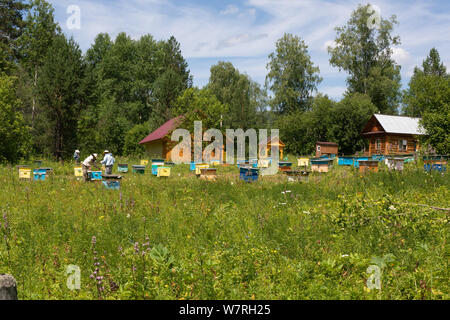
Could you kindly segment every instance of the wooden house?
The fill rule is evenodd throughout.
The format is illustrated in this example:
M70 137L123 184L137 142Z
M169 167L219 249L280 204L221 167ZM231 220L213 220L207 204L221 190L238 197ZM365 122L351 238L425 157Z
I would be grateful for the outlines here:
M277 145L279 149L280 154L279 155L279 159L283 159L283 156L285 145L279 138L275 137L269 137L266 143L262 142L259 145L259 158L263 158L262 159L271 157L271 151L272 145L276 146Z
M163 159L166 161L172 161L172 151L175 146L179 144L178 142L171 141L171 133L180 126L183 120L183 116L179 116L170 120L165 123L160 127L146 137L142 141L138 142L145 147L146 154L150 158L158 158ZM211 160L218 160L225 161L226 157L225 148L223 145L221 154L215 154L215 151L212 151ZM192 151L191 159L193 158L194 146L192 136L191 147L191 153ZM179 157L183 157L182 151L181 149ZM205 151L203 156L205 159Z
M409 117L375 114L370 119L362 131L362 135L369 140L369 146L368 155L398 155L415 153L420 150L420 145L418 139L419 136L424 135L424 131L419 126L419 122L420 118L413 118Z
M329 142L317 142L316 145L316 157L318 157L336 155L338 154L338 145L337 143Z

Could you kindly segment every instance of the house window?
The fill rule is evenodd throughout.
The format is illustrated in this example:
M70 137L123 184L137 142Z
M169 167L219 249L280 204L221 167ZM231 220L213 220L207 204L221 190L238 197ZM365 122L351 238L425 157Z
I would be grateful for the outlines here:
M408 151L407 150L407 140L399 140L399 151L404 152Z
M317 146L317 151L320 152L321 151L321 147L319 146Z
M381 139L377 139L376 142L376 149L377 151L381 151Z

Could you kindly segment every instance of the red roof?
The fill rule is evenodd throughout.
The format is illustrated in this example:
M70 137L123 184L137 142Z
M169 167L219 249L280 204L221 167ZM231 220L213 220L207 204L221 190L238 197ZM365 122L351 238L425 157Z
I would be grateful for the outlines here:
M337 143L329 142L317 142L316 145L323 145L327 146L325 145L332 146L338 146L338 145Z
M179 120L184 116L180 116L170 120L165 123L160 127L150 134L145 138L141 141L140 140L139 144L143 144L154 141L159 140L163 138L169 134L169 132L176 128L179 124Z

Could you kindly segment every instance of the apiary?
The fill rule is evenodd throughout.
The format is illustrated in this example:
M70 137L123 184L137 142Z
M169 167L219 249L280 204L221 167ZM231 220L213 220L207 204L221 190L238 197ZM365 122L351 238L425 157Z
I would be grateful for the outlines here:
M159 166L157 169L157 177L169 177L171 173L171 169L172 168L168 167Z

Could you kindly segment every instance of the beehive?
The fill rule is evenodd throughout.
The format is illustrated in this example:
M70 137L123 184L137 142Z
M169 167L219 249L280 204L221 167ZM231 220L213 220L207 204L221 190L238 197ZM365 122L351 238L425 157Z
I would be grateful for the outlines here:
M424 168L427 172L432 170L434 171L445 172L447 168L448 160L448 156L444 156L439 155L435 156L425 156L423 157L424 163Z
M201 169L200 179L211 181L215 181L217 178L217 169L213 168L205 168Z
M196 175L201 175L201 169L205 169L209 168L209 165L207 164L196 164L196 168L195 171Z
M152 175L157 176L158 174L158 169L159 167L163 167L164 166L164 162L160 163L152 163L151 167L151 171Z
M169 167L165 167L159 166L157 169L157 177L169 177L171 173L171 168Z
M279 162L279 169L281 172L288 171L292 170L292 163L290 162Z
M211 160L210 163L211 166L216 167L214 166L219 166L220 164L220 160Z
M270 165L270 160L268 159L260 159L258 162L258 167L263 168L268 168Z
M20 167L19 170L19 179L31 179L31 169L26 167Z
M353 164L355 168L359 168L359 162L362 161L369 161L369 158L367 157L355 157L354 160Z
M78 167L74 167L74 175L77 177L81 177L83 176L82 167L80 166L76 166Z
M118 172L121 173L128 173L128 164L118 164Z
M117 175L104 175L102 178L102 184L109 190L119 190L120 188L120 182L122 178L121 176Z
M311 159L311 171L314 172L321 172L325 173L329 171L333 160L329 159Z
M259 169L248 167L241 167L240 170L240 179L245 181L248 182L253 182L258 180L259 174Z
M34 181L44 181L46 180L46 176L47 172L45 169L35 169L33 172Z
M289 171L284 171L284 172L290 179L297 180L307 180L309 175L309 171L295 170L287 170Z
M405 163L403 158L386 158L385 160L385 164L387 165L390 170L394 170L401 171L404 169L404 163Z
M301 157L303 158L298 158L298 167L308 167L310 163L310 159L305 157Z
M354 164L354 157L350 156L343 156L338 158L338 165L343 166L353 166Z
M359 160L359 170L361 173L370 171L377 172L378 172L378 167L379 161L375 160Z
M147 166L149 162L149 160L141 160L140 163L141 166Z
M102 179L102 171L93 171L89 172L88 170L88 175L90 180L93 181L101 181Z
M145 170L146 166L138 165L132 165L133 174L134 173L141 174L145 174Z

